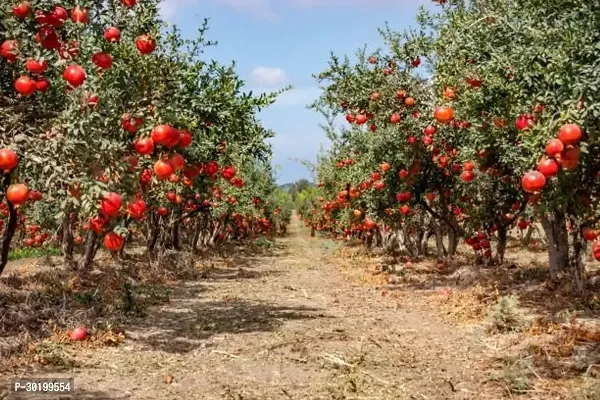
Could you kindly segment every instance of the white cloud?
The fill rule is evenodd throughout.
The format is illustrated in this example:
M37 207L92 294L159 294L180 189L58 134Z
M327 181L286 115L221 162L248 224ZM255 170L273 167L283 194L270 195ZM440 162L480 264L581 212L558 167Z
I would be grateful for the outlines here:
M171 20L175 13L178 4L178 0L165 0L161 2L159 6L159 10L161 18L167 21Z
M288 81L287 77L284 70L281 68L276 67L270 68L272 67L257 66L251 71L251 75L252 83L258 86L270 87L271 88L283 85Z
M159 6L159 12L162 19L168 22L172 22L175 17L179 15L180 17L182 14L182 10L185 10L189 6L194 4L195 0L162 0Z

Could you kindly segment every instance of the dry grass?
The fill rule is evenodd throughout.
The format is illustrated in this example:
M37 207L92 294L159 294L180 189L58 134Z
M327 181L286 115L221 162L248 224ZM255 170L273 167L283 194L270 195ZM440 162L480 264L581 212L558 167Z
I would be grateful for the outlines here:
M1 368L6 371L32 363L42 365L71 366L65 345L69 344L68 332L78 326L85 326L90 335L84 346L89 348L119 345L125 338L123 326L133 317L144 316L148 307L168 303L172 285L185 280L198 280L216 276L224 279L223 269L237 261L230 254L243 255L257 253L265 254L269 251L262 246L253 245L249 248L224 248L218 253L205 254L202 258L205 262L200 264L199 259L187 253L167 252L156 258L150 259L143 255L139 249L133 249L125 259L119 260L103 255L95 262L92 270L84 274L64 268L56 258L29 259L10 263L4 276L0 278L0 358L4 359Z
M169 253L151 261L136 253L123 262L104 258L85 277L52 265L46 259L41 266L13 265L13 275L0 279L0 341L12 340L14 367L36 365L70 370L82 390L99 398L117 398L126 394L135 398L186 399L366 399L495 400L515 398L537 400L599 400L597 345L600 335L590 301L573 301L565 287L547 284L542 255L514 248L505 267L477 268L464 248L454 262L442 266L429 258L418 262L372 254L354 243L349 246L320 238L309 238L307 232L292 226L289 237L242 248L227 248L195 258ZM512 295L520 301L495 308L495 319L510 327L514 308L525 318L524 330L500 329L489 333L484 327L494 305ZM67 339L67 330L84 323L91 333L89 341L73 343ZM119 393L109 393L111 388L119 388Z
M483 327L490 319L490 314L500 299L513 298L519 300L519 328L523 331L504 333L493 330L495 345L488 345L491 382L504 387L507 399L517 396L534 399L600 400L600 385L592 381L600 376L600 304L597 287L600 278L593 278L600 273L596 270L589 271L592 281L587 298L573 298L570 285L549 281L544 252L535 252L530 249L522 249L513 240L507 261L503 266L487 268L477 267L467 249L461 247L455 261L442 266L430 258L416 262L408 260L390 260L353 247L339 249L335 261L345 272L349 279L383 288L399 298L411 298L413 302L428 306L448 322L460 326ZM483 336L482 342L490 341Z

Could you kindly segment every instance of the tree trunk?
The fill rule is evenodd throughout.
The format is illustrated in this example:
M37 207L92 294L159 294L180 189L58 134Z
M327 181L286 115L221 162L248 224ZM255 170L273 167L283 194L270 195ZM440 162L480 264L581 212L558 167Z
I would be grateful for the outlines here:
M82 257L79 262L78 270L81 272L86 272L91 265L94 259L98 249L97 242L100 236L94 231L90 230L87 235L84 253Z
M452 226L448 225L448 243L447 256L448 254L451 258L452 257L456 254L457 249L459 240L459 236Z
M507 243L508 231L507 227L501 224L498 229L498 242L496 248L495 262L500 265L504 262L505 251Z
M175 220L173 223L171 231L171 242L172 248L178 251L181 251L179 229L180 224L179 220Z
M417 248L416 237L414 241L412 237L411 238L410 228L407 224L403 224L403 236L405 241L405 245L410 256L413 257L417 256Z
M425 232L422 236L419 245L419 254L425 257L429 256L428 255L428 242L433 233L431 227L428 227L425 231Z
M213 227L212 232L209 233L208 247L213 248L215 245L217 237L220 232L221 226L221 222L216 222Z
M126 258L125 245L123 245L123 246L119 251L114 254L115 258L120 259L118 260L123 260ZM126 219L124 223L124 228L129 228L131 221L130 219ZM128 230L126 235L125 238L125 243L127 243L128 239L133 235Z
M395 231L395 237L397 245L397 254L400 255L405 254L408 252L405 245L402 228L403 227L399 226L398 227Z
M436 247L437 256L438 260L443 259L447 257L447 253L443 240L443 235L441 225L437 222L439 221L433 221L434 227L434 233L435 237Z
M426 217L425 213L421 213L419 217L419 223L417 227L416 226L416 231L414 243L415 247L415 254L418 256L424 255L423 250L424 247L422 242L427 240L428 230L427 222L425 218ZM425 246L426 248L426 243Z
M535 228L530 224L524 237L522 231L521 234L522 238L521 239L521 245L526 246L527 246L530 244L532 235L535 230Z
M96 235L96 238L94 242L94 256L96 255L100 248L102 244L102 236L100 235Z
M2 274L8 262L8 258L10 249L11 242L17 227L18 218L17 213L15 207L11 203L7 201L9 214L8 222L5 227L1 238L0 259L0 275ZM10 182L10 177L9 179L8 174L5 178L5 189Z
M574 294L578 296L583 296L585 292L586 277L585 276L585 259L584 261L585 245L582 233L582 227L577 224L573 224L574 226L571 234L573 243L573 254L570 260L569 267L573 284Z
M566 221L564 213L556 209L552 215L547 214L542 217L542 225L546 235L548 244L549 264L550 274L551 280L556 280L560 272L566 269L569 263L568 248L568 238L566 230Z
M369 250L372 246L373 242L373 234L371 233L372 234L367 234L365 238L365 245Z
M70 212L67 211L63 219L62 224L62 249L64 261L64 264L70 268L75 268L74 257L73 253L74 251L74 239L73 235L72 230L73 219Z
M195 253L198 251L198 244L202 228L202 220L198 218L195 225L192 241L192 252Z
M161 217L157 215L153 215L152 219L150 223L150 232L149 239L147 245L147 249L150 253L154 251L159 237L160 229L160 225Z

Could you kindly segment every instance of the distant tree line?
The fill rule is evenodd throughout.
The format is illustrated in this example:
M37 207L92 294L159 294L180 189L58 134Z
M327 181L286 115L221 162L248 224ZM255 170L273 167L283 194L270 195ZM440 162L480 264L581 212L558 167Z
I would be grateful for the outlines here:
M293 183L289 183L279 186L283 191L287 192L294 202L295 202L298 194L304 190L311 187L317 186L313 183L312 183L305 179L301 179Z

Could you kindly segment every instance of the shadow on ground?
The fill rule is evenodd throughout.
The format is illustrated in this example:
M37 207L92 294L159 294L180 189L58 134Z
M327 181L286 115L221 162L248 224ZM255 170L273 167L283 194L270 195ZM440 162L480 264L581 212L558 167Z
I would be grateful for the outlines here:
M526 368L502 367L507 371L516 371L532 380L540 379L536 374L550 381L586 376L600 376L591 366L600 365L600 326L596 323L600 317L600 309L597 295L600 291L600 271L591 265L588 271L588 295L584 297L574 297L567 273L558 281L551 281L545 255L514 247L502 265L477 266L472 252L460 251L453 262L442 266L433 258L400 262L396 259L391 262L386 258L363 254L356 250L344 250L356 256L350 267L362 270L363 275L379 275L377 284L392 292L410 293L421 292L444 314L459 321L482 324L485 318L510 322L511 313L516 311L527 315L526 321L520 315L516 323L523 323L523 348L518 349L518 356L532 362L535 373ZM502 297L515 295L519 301L514 307L491 312L492 308ZM386 270L395 270L389 276L382 274Z
M257 279L279 274L279 271L259 271L255 268L266 259L286 254L288 250L284 243L265 241L260 246L255 243L244 246L237 244L228 244L222 248L202 254L168 252L151 258L139 247L128 248L126 256L118 260L101 253L94 264L92 270L84 274L67 268L48 257L37 259L21 260L0 277L0 358L6 358L27 349L29 343L52 337L59 331L65 331L84 324L89 330L100 330L117 327L128 330L132 320L146 316L148 307L166 304L174 297L198 298L211 289L209 282ZM181 334L188 329L199 330L198 326L181 328ZM267 311L262 311L262 321L268 320ZM173 316L171 323L177 327L177 318ZM161 325L155 329L162 330L167 326ZM198 311L210 314L210 310ZM223 327L225 322L217 322ZM199 323L206 323L206 318Z
M139 335L134 335L133 339L140 343L153 349L173 353L186 353L192 351L201 346L202 341L214 335L223 333L238 334L244 334L256 332L271 332L277 330L289 321L322 318L327 318L320 309L305 307L287 307L258 303L252 303L237 299L229 300L200 302L188 308L163 309L151 316L142 320L132 328L137 332L144 332Z
M600 288L600 270L588 271L588 296L580 298L573 296L573 291L569 281L569 276L565 273L560 281L551 281L548 267L544 255L529 252L527 249L515 248L502 265L476 266L474 256L469 252L459 251L456 260L440 269L435 258L427 258L421 261L408 264L399 263L396 267L395 285L390 290L414 290L435 291L441 288L448 288L459 291L481 288L487 289L490 299L517 294L521 303L538 315L550 317L567 309L577 311L578 315L593 318L600 318L600 310L594 297ZM599 279L592 278L597 275Z

